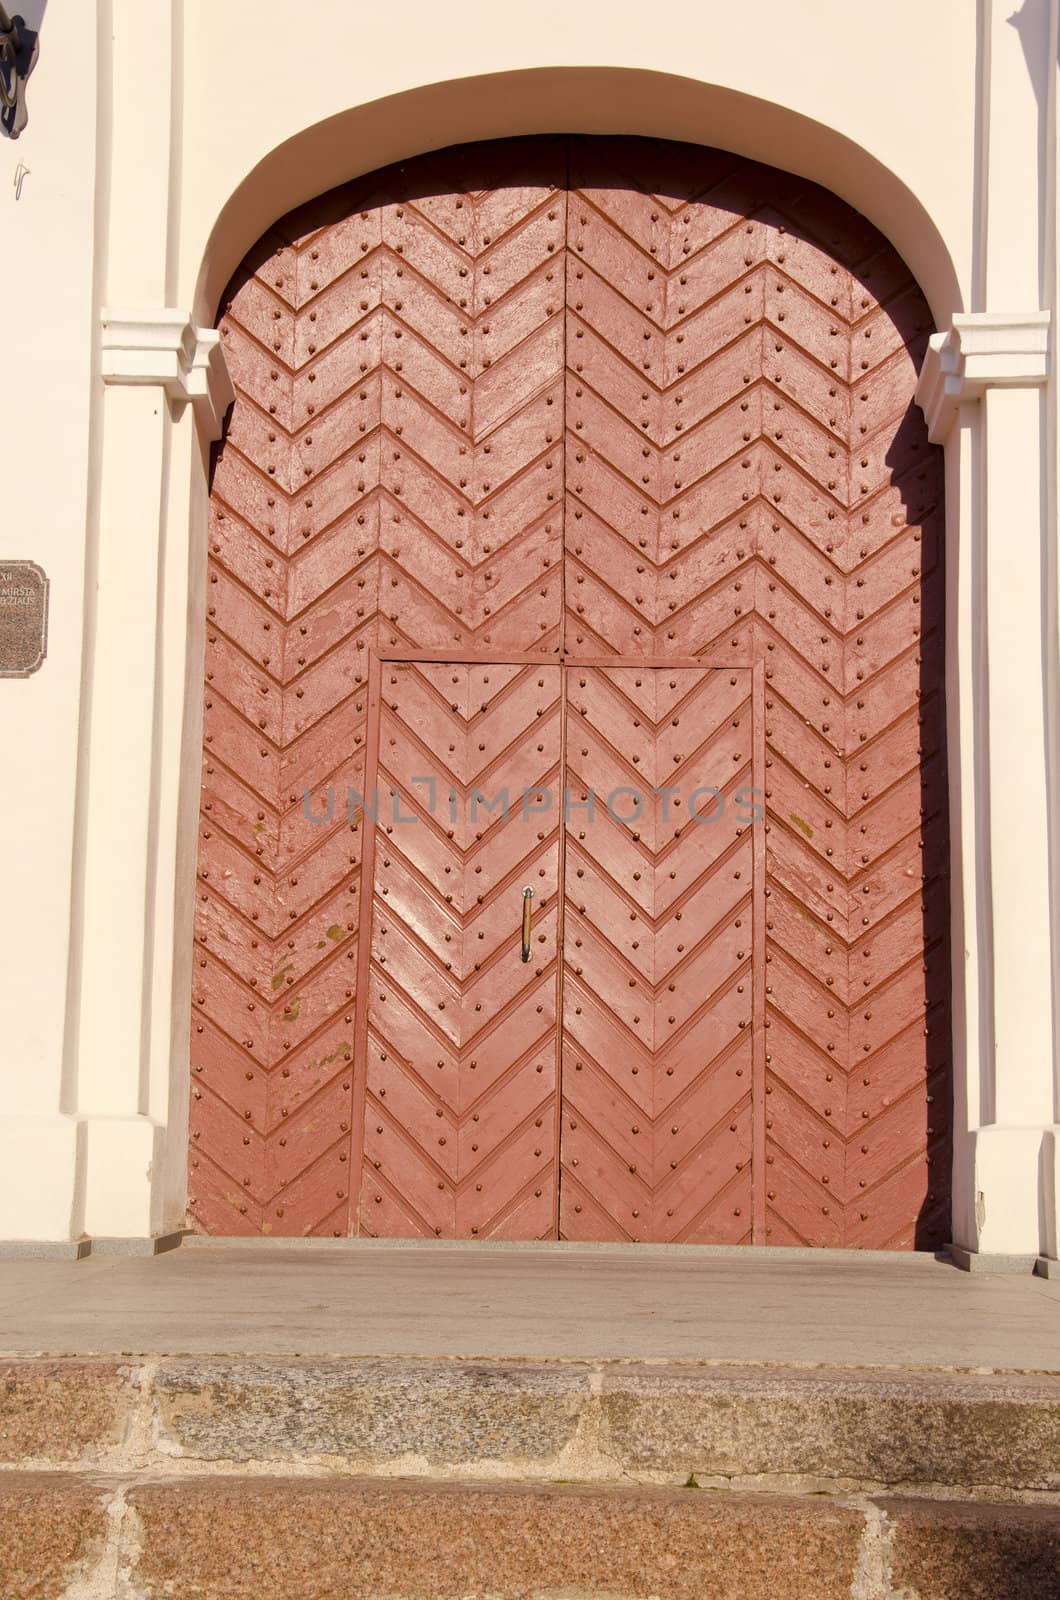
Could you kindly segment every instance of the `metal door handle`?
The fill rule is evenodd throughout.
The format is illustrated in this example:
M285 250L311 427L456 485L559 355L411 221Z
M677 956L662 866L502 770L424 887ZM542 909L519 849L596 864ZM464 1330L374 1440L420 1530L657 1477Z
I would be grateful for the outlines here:
M525 963L530 960L531 950L531 931L532 903L534 892L533 887L525 887L523 891L521 960Z

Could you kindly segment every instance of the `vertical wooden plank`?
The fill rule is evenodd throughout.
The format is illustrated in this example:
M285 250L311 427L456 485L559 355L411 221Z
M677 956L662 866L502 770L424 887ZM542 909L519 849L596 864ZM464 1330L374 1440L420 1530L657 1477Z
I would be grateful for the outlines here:
M566 821L569 784L569 765L568 742L569 735L568 708L569 668L563 667L560 672L560 773L558 787L558 802L562 808L560 829L556 915L557 943L555 1015L557 1019L555 1042L556 1106L554 1128L553 1156L555 1180L553 1187L553 1211L551 1237L561 1238L562 1194L563 1180L561 1154L564 1093L564 1000L563 996L566 959L567 831Z
M767 1098L766 1091L766 1062L768 1042L766 995L767 973L767 841L765 707L765 667L760 661L752 670L751 712L753 732L752 780L756 804L762 807L762 817L749 823L752 836L754 879L752 953L753 1000L752 1005L752 1134L753 1244L766 1243L766 1203L769 1184L766 1133Z
M352 1201L349 1232L360 1236L364 1189L367 1178L364 1168L369 983L379 808L379 748L381 681L382 666L377 653L372 652L369 661L369 688L364 791L362 797L364 803L358 823L362 833L362 892L358 950L353 1072L354 1099L350 1139L350 1173Z

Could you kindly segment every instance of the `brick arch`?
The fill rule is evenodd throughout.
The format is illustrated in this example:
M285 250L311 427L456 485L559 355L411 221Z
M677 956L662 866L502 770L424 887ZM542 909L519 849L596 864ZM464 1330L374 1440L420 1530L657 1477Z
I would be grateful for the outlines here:
M759 1242L908 1248L943 1242L948 1227L949 1065L941 467L912 402L917 364L933 324L920 291L894 250L862 216L816 185L722 151L652 140L554 136L457 147L370 174L288 215L250 253L223 299L219 321L238 395L211 490L203 800L192 1048L191 1218L205 1232L345 1233L356 1227L365 1081L355 1037L365 964L359 867L366 820L342 814L346 787L365 790L372 663L380 653L461 651L539 657L725 661L758 669L763 687L760 739L767 792L761 927L748 963L755 992L755 1237ZM307 823L302 793L331 787L340 797L331 823Z

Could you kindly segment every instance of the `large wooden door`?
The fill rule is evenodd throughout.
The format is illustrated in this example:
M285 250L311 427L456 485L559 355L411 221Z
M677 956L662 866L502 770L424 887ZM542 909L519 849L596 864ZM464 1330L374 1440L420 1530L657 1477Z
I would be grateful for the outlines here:
M931 1247L948 1237L950 1065L941 472L912 395L932 321L919 289L887 241L852 209L817 186L726 152L651 140L552 136L447 150L358 179L282 219L248 256L221 306L220 327L238 394L211 493L203 782L193 997L190 1216L205 1231L343 1234L386 1212L388 1229L538 1231L557 1191L546 1140L505 1164L534 1095L521 1080L539 1034L498 1027L517 1089L489 1176L472 1176L480 1150L428 1145L423 1116L463 1129L469 1101L451 1079L475 1035L431 1026L445 1064L425 1101L413 1083L400 1131L365 1118L389 998L366 1009L379 955L361 865L370 827L341 798L366 784L371 683L386 661L446 656L506 670L586 661L600 717L619 715L627 666L727 667L760 685L759 748L765 818L732 848L758 851L763 907L745 945L703 944L702 986L748 967L755 1008L731 1052L690 1013L662 1011L669 873L706 871L697 854L667 867L664 845L615 834L593 866L603 909L591 933L596 1008L575 1016L594 1109L562 1133L568 1194L593 1170L592 1194L562 1224L604 1234L892 1248ZM623 1121L639 1056L658 1058L670 1026L698 1052L683 1120L658 1096ZM624 1022L616 988L629 913L651 889L651 933L624 983L655 1002ZM392 872L405 874L407 927L441 927L442 881L394 853ZM404 1180L361 1205L360 1174L388 1170L372 1139L404 1149ZM738 1132L751 1116L752 1157L725 1180L723 1101ZM659 761L662 701L644 702L635 767ZM694 911L696 950L729 905L717 874ZM755 1063L750 1112L722 1086L748 1048ZM450 881L481 864L468 838L433 863ZM394 726L379 754L397 761L416 728L383 703ZM566 1007L589 970L564 943ZM455 965L444 981L474 991L474 969ZM599 741L571 763L613 760ZM461 946L478 913L461 897Z

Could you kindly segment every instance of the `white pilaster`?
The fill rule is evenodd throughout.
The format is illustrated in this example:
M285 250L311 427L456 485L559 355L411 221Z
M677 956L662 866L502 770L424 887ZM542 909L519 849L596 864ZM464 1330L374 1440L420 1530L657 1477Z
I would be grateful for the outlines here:
M174 530L179 548L175 572L167 559L169 477L175 452L188 476L186 432L196 426L201 440L216 438L232 394L215 330L196 330L185 312L166 309L103 312L101 368L105 389L90 740L82 778L85 838L75 1114L84 1125L83 1229L90 1234L147 1235L177 1225L174 1185L168 1183L165 1137L170 1102L156 1080L169 1078L168 1039L160 1043L151 1010L158 989L155 967L155 896L161 875L163 903L171 907L172 839L160 840L162 754L166 739L162 636L168 618L186 619L187 530ZM162 1048L167 1057L161 1067L151 1059ZM177 592L166 593L166 573Z
M980 170L976 204L978 235L972 309L991 311L1009 307L1032 308L1048 303L1043 292L1043 268L1055 197L1049 193L1048 104L1056 75L1055 0L1016 4L1011 0L979 0L978 15L981 74L979 114Z
M955 1243L982 1254L1037 1256L1053 1238L1042 1204L1053 1183L1047 1168L1054 1148L1053 951L1050 875L1050 807L1046 686L1048 563L1052 537L1043 468L1044 392L1049 373L1050 313L983 313L955 316L950 330L932 338L917 392L934 442L946 442L951 459L949 481L961 494L957 540L949 540L955 598L957 700L950 776L958 783L953 871L960 873L960 916L955 917L955 996L964 1003L955 1019L958 1081L955 1174L972 1193L955 1196Z
M231 394L216 331L198 329L171 303L182 154L182 7L169 0L111 0L102 40L110 92L107 177L99 191L103 305L99 338L98 505L93 527L78 804L81 851L75 887L68 1085L64 1108L79 1128L78 1196L73 1229L93 1234L148 1235L182 1224L181 1186L174 1176L185 1161L183 1126L167 1137L179 1099L170 1062L174 865L173 766L183 736L183 673L176 697L172 679L184 659L172 638L188 632L188 487L207 441L216 437ZM183 513L173 514L173 473L181 479Z
M1058 903L1060 818L1053 776L1058 750L1055 379L1051 354L1055 300L1057 0L1014 8L1003 0L983 0L977 9L977 171L974 197L975 239L969 310L931 341L918 391L933 440L947 444L949 488L959 487L960 505L950 509L951 616L958 628L950 644L951 805L954 843L955 1092L954 1238L967 1252L1025 1257L1056 1253L1057 1008L1060 943L1053 935L1053 907Z

